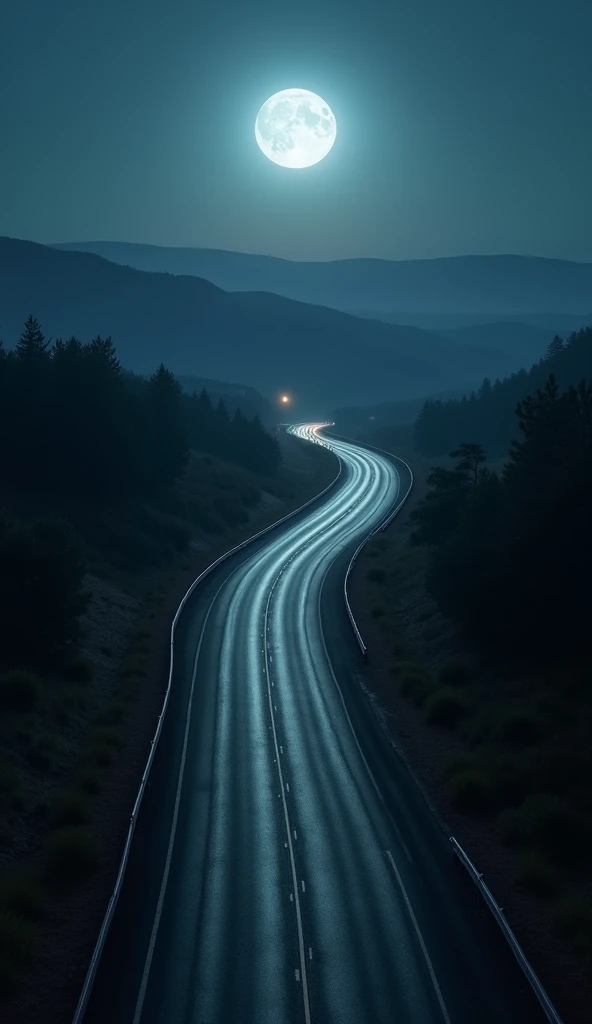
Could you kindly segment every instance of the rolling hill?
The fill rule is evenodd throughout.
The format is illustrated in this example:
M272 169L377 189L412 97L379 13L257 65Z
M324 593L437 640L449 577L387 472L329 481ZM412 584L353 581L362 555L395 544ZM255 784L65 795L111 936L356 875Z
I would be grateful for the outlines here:
M371 310L377 313L401 310L423 314L446 313L485 314L496 317L525 312L544 314L549 312L588 313L592 308L592 264L515 255L469 256L407 261L392 261L373 259L352 259L324 262L296 262L260 255L194 248L171 248L129 243L89 241L57 244L58 248L93 252L117 263L144 270L202 277L229 291L267 291L309 303L325 305L355 313L359 310Z
M495 377L516 368L516 362L505 353L458 344L425 331L361 319L324 307L315 307L267 293L229 293L197 277L145 272L115 264L90 253L60 250L30 242L0 238L0 326L7 346L14 342L29 311L38 317L46 334L55 337L74 334L84 340L98 334L111 335L123 364L139 373L151 372L161 360L178 374L244 382L270 396L287 389L300 401L295 407L300 415L324 415L335 406L414 397L451 387L469 386L486 375Z

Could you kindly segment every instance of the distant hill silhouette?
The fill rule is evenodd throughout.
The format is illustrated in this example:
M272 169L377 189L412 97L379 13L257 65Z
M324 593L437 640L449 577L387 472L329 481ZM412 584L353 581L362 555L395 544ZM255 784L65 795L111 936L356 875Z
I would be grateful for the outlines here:
M506 314L463 312L459 311L434 313L411 312L407 310L386 311L352 310L355 315L370 319L378 319L391 324L414 326L424 330L440 332L455 330L461 328L474 328L482 325L515 323L532 326L550 332L550 337L556 333L567 334L587 326L592 320L592 311L577 314L567 313L523 313Z
M300 399L293 409L297 415L324 415L333 406L419 396L448 388L468 385L487 374L494 377L516 369L516 361L504 353L461 345L424 331L360 319L325 307L314 307L266 293L229 294L203 279L144 272L110 262L92 254L57 249L20 240L0 238L0 329L8 347L18 338L24 318L30 311L40 320L45 334L56 338L74 333L83 341L99 333L112 336L123 365L140 373L151 372L162 359L176 374L242 381L271 397L284 388Z
M88 241L75 243L56 243L62 248L94 252L114 262L145 270L202 277L229 291L267 291L310 303L327 305L354 313L358 310L387 311L403 310L426 313L461 312L487 315L554 312L589 313L592 308L592 265L561 260L513 255L469 256L407 261L391 261L372 259L350 259L326 262L295 262L267 256L206 249L160 247L129 243Z
M439 331L439 333L460 344L478 345L496 348L516 355L525 366L529 366L544 355L553 336L554 331L518 322L502 321L493 323L474 325Z

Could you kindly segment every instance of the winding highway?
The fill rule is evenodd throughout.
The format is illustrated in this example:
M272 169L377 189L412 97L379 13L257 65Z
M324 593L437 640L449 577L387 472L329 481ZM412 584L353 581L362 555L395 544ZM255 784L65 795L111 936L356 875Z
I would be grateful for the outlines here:
M125 881L85 1016L87 1024L433 1024L526 1024L543 1020L536 1002L408 771L381 728L364 691L365 673L343 605L343 579L347 563L360 540L384 519L408 485L403 464L357 445L327 438L340 460L340 480L318 502L232 557L204 579L186 605L176 633L171 700L132 845ZM296 428L303 438L317 440L318 426Z

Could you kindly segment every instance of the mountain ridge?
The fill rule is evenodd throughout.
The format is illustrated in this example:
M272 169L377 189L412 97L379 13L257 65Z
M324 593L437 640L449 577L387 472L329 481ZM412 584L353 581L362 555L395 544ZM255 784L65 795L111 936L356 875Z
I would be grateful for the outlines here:
M385 313L398 307L414 312L453 312L460 309L473 314L521 314L524 309L539 314L548 312L550 308L558 312L587 313L592 307L592 264L545 257L504 254L440 257L431 259L390 261L370 257L316 262L287 260L273 256L189 247L170 247L106 241L52 243L60 250L93 252L117 263L138 269L201 277L228 291L266 291L307 303L326 305L353 313L363 308Z
M325 306L314 306L268 293L229 293L200 278L141 271L111 262L95 254L62 250L22 240L0 238L0 321L6 341L18 338L24 318L31 312L38 317L46 334L54 336L75 334L84 340L97 334L111 334L123 364L140 373L150 372L163 360L175 373L221 380L235 379L270 396L284 389L302 399L298 411L323 415L337 404L358 404L392 398L418 397L444 387L469 385L487 374L494 376L507 372L517 364L506 354L486 349L477 350L415 328L402 328L377 321L363 320Z

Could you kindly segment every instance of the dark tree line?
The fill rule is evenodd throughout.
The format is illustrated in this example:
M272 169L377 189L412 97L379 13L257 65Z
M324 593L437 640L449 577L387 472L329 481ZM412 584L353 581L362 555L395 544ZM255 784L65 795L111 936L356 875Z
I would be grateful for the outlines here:
M184 395L174 375L162 364L147 382L123 372L111 339L98 337L86 344L73 337L50 344L31 315L15 348L10 354L0 347L0 436L3 440L0 482L20 491L59 493L99 497L157 495L171 489L187 462L190 447L215 454L260 473L273 475L281 461L277 441L265 432L258 417L246 421L238 411L231 422L222 400L214 409L206 392L198 396Z
M455 461L454 469L434 468L428 478L429 490L414 512L414 541L432 547L426 586L444 613L458 620L471 635L500 650L544 657L558 650L582 650L592 614L592 545L589 538L592 519L592 382L583 381L561 393L552 374L544 386L518 404L516 412L521 437L511 444L508 460L500 477L486 467L486 450L479 443L463 444L451 454Z
M415 425L414 436L416 447L427 456L442 456L459 445L464 438L471 437L486 448L491 458L501 457L505 454L515 433L515 406L527 395L542 387L549 374L553 374L562 387L576 384L579 379L592 377L592 326L573 333L565 341L557 335L553 338L545 356L528 371L523 369L507 378L492 382L486 377L477 391L460 399L427 401L420 412Z
M175 483L184 471L192 447L271 476L281 462L277 442L265 432L258 417L246 419L237 411L231 421L222 401L214 408L206 391L199 396L185 395L173 374L162 363L147 381L123 371L110 338L97 337L85 344L74 337L52 343L45 338L37 321L30 315L14 350L7 353L0 341L0 496L32 495L35 501L46 496L91 499L95 505L106 499L127 498L141 511L145 500L157 507L176 507ZM70 524L49 518L23 522L0 510L0 667L36 659L41 663L71 648L78 635L78 617L86 605L83 552ZM212 486L204 478L205 504ZM232 521L227 511L222 520Z
M277 472L281 461L281 453L277 441L265 429L258 415L249 419L237 408L231 418L222 398L214 406L208 393L204 388L199 395L183 396L183 401L190 445L197 450L234 462L256 473L272 476Z

